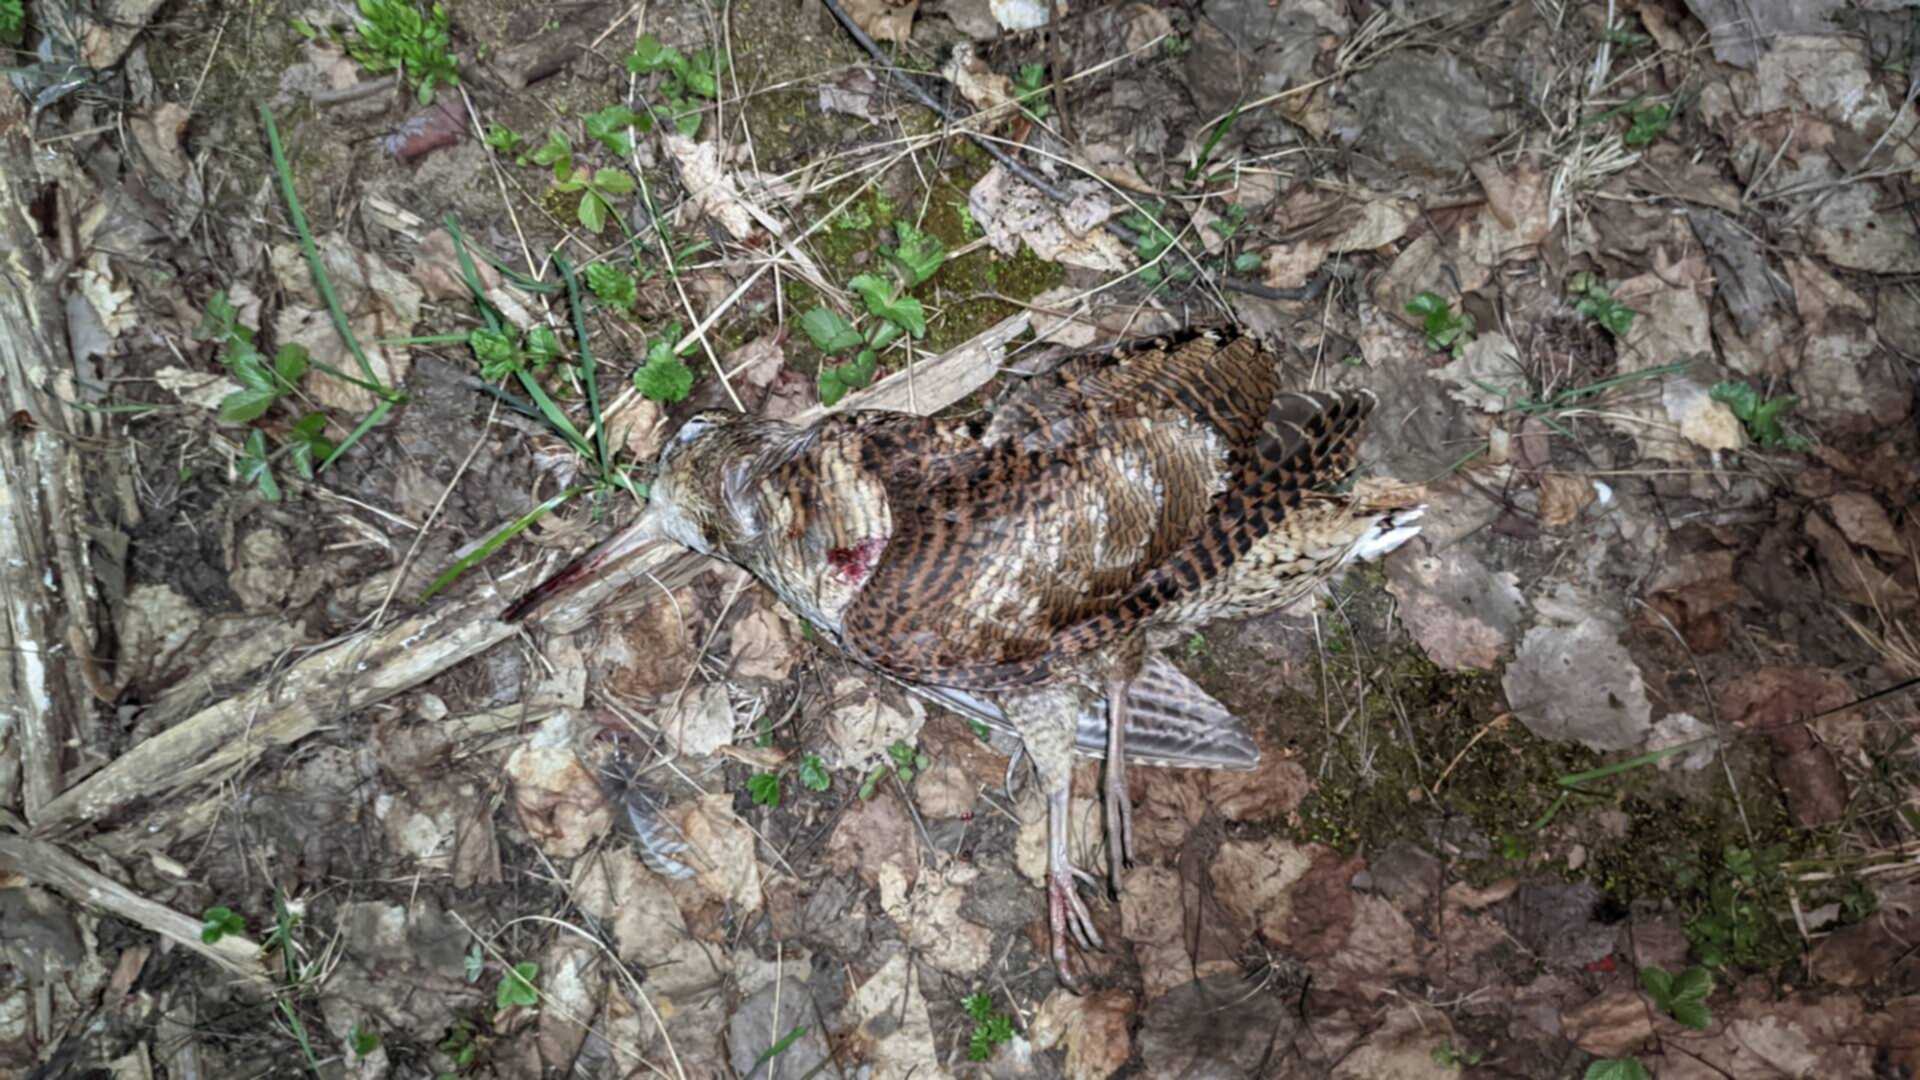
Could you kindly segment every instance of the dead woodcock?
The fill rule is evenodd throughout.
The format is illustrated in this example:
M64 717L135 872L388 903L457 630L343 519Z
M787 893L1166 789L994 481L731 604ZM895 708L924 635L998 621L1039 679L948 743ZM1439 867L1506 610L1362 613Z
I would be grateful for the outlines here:
M1217 619L1269 612L1303 596L1345 563L1387 553L1418 531L1411 489L1388 482L1335 492L1349 477L1373 396L1366 392L1292 392L1283 388L1279 359L1246 336L1190 333L1105 355L1081 357L1025 382L990 418L931 419L882 411L840 413L803 427L733 414L702 413L689 420L662 451L649 505L636 525L537 589L506 615L515 619L645 540L664 537L746 568L853 659L931 698L1018 732L1042 783L1049 811L1048 905L1056 970L1069 986L1066 939L1100 945L1069 860L1068 813L1073 752L1104 752L1109 869L1115 889L1133 851L1125 766L1129 757L1157 764L1250 769L1259 755L1242 725L1152 650L1153 642Z

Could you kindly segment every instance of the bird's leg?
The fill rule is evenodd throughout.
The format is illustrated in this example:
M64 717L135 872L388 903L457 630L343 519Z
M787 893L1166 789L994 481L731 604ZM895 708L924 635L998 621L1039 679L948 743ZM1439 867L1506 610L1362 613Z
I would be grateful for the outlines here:
M1046 777L1049 820L1049 842L1048 903L1053 957L1057 976L1062 985L1078 994L1080 988L1068 965L1067 943L1070 934L1083 948L1103 948L1103 942L1093 924L1089 911L1075 889L1075 876L1083 876L1069 860L1071 771L1055 777Z
M1069 939L1089 948L1100 948L1102 943L1085 904L1076 892L1075 880L1087 877L1070 863L1070 807L1073 741L1081 703L1075 691L1056 685L1003 698L1007 714L1019 730L1048 804L1048 859L1047 892L1052 954L1060 984L1076 991L1078 984L1069 967L1067 955Z
M1125 758L1125 731L1128 720L1127 693L1131 679L1116 677L1109 680L1107 688L1109 721L1104 790L1105 816L1109 862L1109 882L1112 895L1117 899L1122 890L1122 868L1131 868L1134 859L1130 801Z

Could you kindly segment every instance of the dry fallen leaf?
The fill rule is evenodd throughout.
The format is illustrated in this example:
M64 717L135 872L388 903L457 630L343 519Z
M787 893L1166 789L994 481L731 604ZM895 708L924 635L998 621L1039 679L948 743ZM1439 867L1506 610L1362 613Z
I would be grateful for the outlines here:
M695 881L708 895L725 901L742 913L758 910L762 900L760 867L756 857L754 832L733 813L731 795L722 793L709 795L674 806L669 813L679 828L694 856L687 860L695 869Z
M761 604L732 626L731 652L733 677L744 679L756 679L776 682L785 680L798 660L797 649L785 619L769 604Z
M373 380L388 388L400 386L409 371L412 357L406 346L374 344L381 340L407 337L418 320L423 296L421 287L374 254L360 248L338 233L317 238L320 260L339 303L371 369ZM304 345L315 365L303 381L306 391L322 406L360 413L374 406L375 394L320 371L323 364L363 380L367 377L353 353L348 350L318 294L307 262L297 242L274 246L270 257L276 279L290 296L273 323L279 344Z
M1548 528L1561 528L1574 522L1586 507L1594 502L1596 495L1592 482L1581 476L1564 473L1548 473L1540 476L1540 522Z
M662 136L663 145L677 164L691 204L720 223L734 239L744 240L753 235L757 227L755 217L745 205L732 173L721 159L719 142L699 142L687 137L670 133Z
M905 45L908 41L914 17L918 7L918 0L911 0L905 3L897 3L892 0L847 0L842 7L858 26L877 41Z
M1119 988L1082 996L1057 987L1040 1006L1028 1030L1036 1049L1047 1050L1064 1041L1067 1049L1064 1071L1067 1080L1104 1080L1122 1068L1133 1053L1130 1028L1136 1004L1131 994Z
M559 709L508 756L504 770L513 783L513 797L518 819L533 841L550 857L569 858L580 854L611 825L613 813L593 772L580 762L572 747L573 713Z

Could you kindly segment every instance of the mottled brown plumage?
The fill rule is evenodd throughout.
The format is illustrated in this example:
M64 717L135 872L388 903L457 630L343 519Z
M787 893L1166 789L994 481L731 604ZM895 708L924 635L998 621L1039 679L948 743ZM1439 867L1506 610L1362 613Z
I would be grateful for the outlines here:
M1418 512L1401 488L1380 488L1371 496L1332 494L1350 475L1371 394L1287 392L1275 357L1248 338L1195 334L1106 356L1081 358L1023 385L986 424L875 412L834 415L804 429L773 421L701 413L665 447L643 528L745 566L853 658L913 688L971 713L1003 715L1022 738L1048 795L1051 832L1049 902L1056 966L1067 981L1065 937L1099 943L1067 863L1066 812L1072 753L1088 741L1081 719L1089 703L1105 698L1109 868L1115 889L1132 845L1124 769L1130 732L1154 762L1248 766L1257 756L1241 731L1214 728L1223 712L1166 665L1147 661L1148 638L1221 618L1268 611L1298 597L1351 558L1379 555L1411 535ZM1209 755L1206 744L1214 730L1225 750Z

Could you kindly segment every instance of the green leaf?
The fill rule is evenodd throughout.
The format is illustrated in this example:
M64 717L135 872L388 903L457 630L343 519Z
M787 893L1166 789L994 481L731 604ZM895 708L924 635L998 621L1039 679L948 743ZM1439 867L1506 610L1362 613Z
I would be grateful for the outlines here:
M798 770L798 776L802 785L808 789L817 792L826 792L831 786L831 774L818 754L808 754L803 759Z
M1050 110L1044 103L1044 88L1046 81L1045 66L1039 63L1021 64L1012 85L1017 102L1036 119L1044 119Z
M497 122L488 124L484 142L488 147L504 155L516 154L525 143L525 137L520 133Z
M256 428L251 431L243 449L238 468L240 482L256 487L262 497L271 502L278 502L281 497L281 490L272 474L270 457L264 433Z
M1697 1030L1705 1030L1712 1024L1712 1015L1710 1009L1702 1002L1686 1000L1674 1002L1668 1011L1676 1021L1684 1026Z
M821 369L817 377L817 390L822 405L828 407L836 405L845 395L849 389L840 378L840 371L838 367Z
M370 1055L380 1047L381 1041L376 1030L370 1027L364 1028L357 1023L350 1029L350 1044L355 1056L362 1057Z
M251 333L238 324L238 313L224 290L217 292L210 298L201 323L195 334L199 339L213 341L225 341L236 335L250 341Z
M769 773L757 773L750 776L747 781L747 789L752 802L756 805L778 808L781 798L781 784L779 774Z
M684 400L690 392L694 379L692 370L680 359L667 351L651 348L647 363L635 372L633 379L635 387L645 397L656 402L671 403Z
M887 257L902 270L906 287L911 288L928 280L942 265L946 256L946 247L937 237L923 233L903 221L896 225L900 243L896 249L886 252Z
M589 288L601 302L624 312L630 312L637 300L637 287L632 274L608 263L595 263L585 268L585 275Z
M801 328L817 348L824 354L831 355L859 345L864 341L859 332L838 313L823 306L808 311L800 319Z
M282 344L276 353L274 361L274 370L287 389L291 389L302 378L309 368L310 360L309 352L304 346L297 343Z
M546 142L529 155L529 160L538 165L551 166L555 182L565 181L574 170L573 157L570 142L559 130L549 130Z
M1672 980L1671 989L1673 1001L1704 1001L1712 992L1714 985L1712 974L1707 968L1696 965L1685 970Z
M220 403L217 415L219 422L230 424L244 424L262 416L280 396L278 391L270 389L243 389L227 395Z
M604 232L609 208L601 196L595 190L587 190L582 193L577 213L577 221L590 233L597 236Z
M278 394L279 388L263 356L249 346L238 346L229 357L229 369L242 386L250 390L268 391Z
M673 124L677 132L687 138L693 138L698 134L702 120L702 113L698 107L679 98L669 98L668 102Z
M218 943L224 936L245 934L246 929L245 919L224 905L207 908L203 914L202 941L208 944Z
M849 391L862 388L870 384L877 366L877 356L871 347L861 350L852 361L822 369L818 379L818 387L823 405L830 407L836 404Z
M323 435L327 420L326 414L311 412L302 417L290 430L288 438L288 457L297 473L304 479L313 479L317 464L333 452L334 444Z
M515 963L503 976L496 992L496 1007L502 1010L515 1006L534 1007L538 1002L538 994L533 981L539 972L538 964L530 962Z
M635 182L627 172L616 169L601 168L595 171L592 180L592 188L604 196L621 197L632 193L635 189Z
M1243 252L1235 257L1233 264L1235 271L1241 273L1247 273L1259 269L1262 265L1262 259L1258 254L1250 252Z
M527 358L531 360L536 371L540 371L562 355L563 347L555 331L545 325L538 325L528 331L524 344L524 351Z
M695 53L681 73L682 80L690 92L710 100L718 99L718 75L726 68L724 57L718 57L710 50L703 49Z
M633 152L634 146L630 130L644 118L622 104L613 104L587 115L584 119L585 129L589 137L599 142L611 152L623 157Z
M1651 1080L1650 1072L1636 1059L1627 1058L1623 1059L1607 1059L1591 1062L1584 1074L1584 1080Z
M638 75L648 74L665 69L676 72L684 71L686 67L685 58L673 47L662 44L653 34L645 34L638 39L624 62L629 72Z
M1436 293L1425 291L1413 297L1406 305L1406 311L1411 314L1424 317L1431 317L1436 314L1444 316L1449 312L1448 302Z
M469 332L468 343L479 362L482 378L489 382L499 381L518 369L521 364L521 354L514 341L504 329L477 328Z
M1639 981L1651 998L1664 1009L1672 1001L1674 980L1672 975L1661 968L1652 966L1639 969Z
M924 337L926 330L924 311L916 298L896 294L896 283L872 274L861 274L849 281L849 287L862 296L870 313L893 322L909 332L917 339Z

